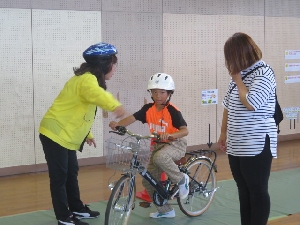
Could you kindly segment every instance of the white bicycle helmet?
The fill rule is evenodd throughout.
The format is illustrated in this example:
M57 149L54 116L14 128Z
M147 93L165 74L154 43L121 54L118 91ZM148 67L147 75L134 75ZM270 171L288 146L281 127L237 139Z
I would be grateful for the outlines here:
M175 90L175 85L172 77L169 75L165 73L157 73L153 75L152 75L149 80L148 82L148 86L147 90L156 89L173 90Z

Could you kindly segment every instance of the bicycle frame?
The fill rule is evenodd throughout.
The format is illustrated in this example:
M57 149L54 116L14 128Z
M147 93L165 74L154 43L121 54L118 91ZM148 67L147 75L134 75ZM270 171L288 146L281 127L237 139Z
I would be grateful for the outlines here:
M137 141L137 149L132 149L133 155L130 168L132 169L130 171L131 171L138 168L138 172L143 178L144 179L149 182L149 183L158 193L162 198L167 199L168 199L168 194L164 188L161 184L161 183L156 180L148 171L145 167L138 165L140 164L137 158L138 153L139 152L135 150L139 150L141 138L140 140L139 138ZM131 177L132 175L132 173L130 172L129 172ZM136 179L134 178L133 178L134 180Z
M130 184L129 195L128 193L129 197L127 200L128 201L126 205L125 211L129 210L126 208L131 206L129 206L130 200L132 195L135 182L135 177L134 175L131 179Z
M172 199L176 194L177 192L173 193L173 188L170 192L168 183L166 188L150 174L144 166L140 166L140 163L137 158L140 147L140 143L142 139L157 138L159 139L159 135L155 133L149 136L143 136L134 134L129 131L124 127L119 127L118 132L109 131L121 135L127 133L131 136L136 138L136 143L132 142L131 151L133 154L132 159L130 165L130 170L126 173L131 177L131 181L130 196L132 193L132 188L135 181L135 176L132 171L137 170L140 175L153 187L162 198L168 200L171 193ZM209 174L204 184L198 182L192 177L188 174L185 167L179 167L180 171L187 173L191 180L195 182L200 187L206 187L211 175L211 170L213 169L217 172L215 164L216 159L216 155L215 151L211 150L206 150L200 149L202 150L198 150L191 152L185 154L195 156L190 158L186 164L188 164L198 159L198 158L202 158L208 161L211 166L210 169ZM205 156L206 153L214 154L214 159L213 161L208 157Z
M198 182L192 177L188 174L192 181L196 182L196 184L200 187L205 188L206 187L210 177L211 171L213 168L216 172L215 164L216 158L216 154L214 151L206 150L200 150L190 153L186 153L192 155L196 155L196 157L191 158L187 163L187 164L200 158L202 158L208 161L211 165L210 171L208 176L204 184L202 184ZM160 182L159 182L150 174L146 168L142 167L140 167L138 172L143 178L144 179L153 187L162 198L168 200L170 195L174 195L174 193L169 193L169 188L168 184L167 187L163 187ZM139 162L137 159L137 153L136 151L133 155L133 159L131 162L131 168L138 168L139 166ZM197 154L202 153L204 152L211 152L215 154L215 157L213 161L209 158L205 156L198 157ZM186 167L179 167L180 171L185 171Z

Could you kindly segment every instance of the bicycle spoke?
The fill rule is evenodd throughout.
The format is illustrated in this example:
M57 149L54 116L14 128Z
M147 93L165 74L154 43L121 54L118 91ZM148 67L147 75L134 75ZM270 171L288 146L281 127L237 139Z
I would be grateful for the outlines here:
M210 170L211 166L207 160L200 158L190 163L187 167L189 172L190 180L190 193L186 199L182 199L178 198L177 200L180 208L182 212L189 216L198 216L205 212L209 207L213 199L215 193L216 181L215 174L214 170Z
M135 181L133 177L131 180L131 178L127 176L122 176L115 186L112 192L109 200L107 206L105 216L105 225L126 225L128 222L132 209L134 205L135 187Z

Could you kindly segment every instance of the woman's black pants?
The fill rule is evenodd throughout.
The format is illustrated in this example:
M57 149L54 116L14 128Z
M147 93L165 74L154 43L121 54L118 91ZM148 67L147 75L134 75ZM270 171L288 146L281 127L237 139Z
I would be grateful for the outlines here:
M270 140L268 135L266 135L265 144L263 151L258 155L251 157L240 157L236 156L228 155L230 167L232 172L233 177L236 182L238 188L240 207L241 225L266 225L267 223L270 212L270 199L268 191L268 184L270 173L271 168L272 158L270 147Z
M50 189L54 210L57 220L64 220L68 217L72 215L72 211L82 210L83 204L80 199L80 195L77 177L79 169L76 152L75 150L69 150L61 146L44 135L40 134L40 138L43 148L48 167L50 182Z

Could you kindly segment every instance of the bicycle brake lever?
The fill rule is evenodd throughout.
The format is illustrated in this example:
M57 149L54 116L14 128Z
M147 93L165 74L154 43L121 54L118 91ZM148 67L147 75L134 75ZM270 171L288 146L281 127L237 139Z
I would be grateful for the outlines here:
M161 139L160 136L160 134L159 134L155 131L151 134L155 136L154 138L156 138L152 141L158 143L159 143Z
M166 141L164 141L162 142L160 136L160 135L155 132L151 133L155 135L156 135L156 140L155 138L154 142L158 143L164 143L171 144ZM178 139L179 138L175 138L171 136L167 139L170 141L177 141Z
M125 135L125 133L121 133L116 131L109 131L109 133L114 133L120 135Z

